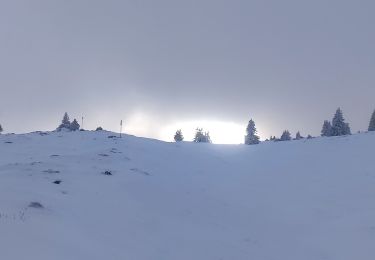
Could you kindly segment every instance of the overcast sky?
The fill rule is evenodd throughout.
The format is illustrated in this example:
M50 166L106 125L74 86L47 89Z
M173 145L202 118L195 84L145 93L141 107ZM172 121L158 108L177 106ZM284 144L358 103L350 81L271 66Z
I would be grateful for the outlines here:
M85 0L0 0L0 121L6 132L27 132L37 130L51 130L57 127L65 111L73 118L85 117L85 128L94 128L100 125L107 129L118 131L119 120L124 118L126 130L132 134L170 140L176 127L193 132L196 124L219 128L223 124L239 129L241 136L249 119L254 118L262 138L280 134L285 128L294 133L299 130L304 134L319 135L323 120L331 119L336 108L340 106L353 131L365 130L375 105L375 1L316 0L312 1L294 0L238 0ZM214 137L216 129L208 129Z

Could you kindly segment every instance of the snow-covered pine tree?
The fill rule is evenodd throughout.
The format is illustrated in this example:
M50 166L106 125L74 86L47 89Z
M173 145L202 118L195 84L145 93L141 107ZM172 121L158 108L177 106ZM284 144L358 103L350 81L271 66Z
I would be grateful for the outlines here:
M348 123L345 123L345 120L343 116L342 110L339 107L336 111L336 112L332 121L331 136L335 136L350 135L351 133L351 131Z
M259 137L257 134L257 130L255 126L255 122L251 119L249 122L247 127L246 130L247 135L245 137L245 143L246 145L250 145L259 144Z
M375 131L375 109L370 120L368 131Z
M291 135L289 131L287 130L285 130L281 136L279 140L282 141L290 141L291 139Z
M0 135L3 131L3 129L0 123Z
M302 137L299 131L296 133L296 134L295 140L299 140L304 138Z
M70 124L70 119L67 113L68 112L65 112L62 122L63 125L65 126L69 126Z
M204 142L208 143L212 143L209 132L205 132L204 137Z
M211 143L211 141L210 137L209 132L206 132L204 133L202 128L198 128L197 127L196 132L193 142L200 143Z
M67 113L65 112L62 122L57 129L58 131L62 131L60 130L65 129L70 130L70 125L71 125L69 117Z
M184 139L181 129L180 129L178 130L177 130L174 136L175 143L176 142L180 142L184 140Z
M345 125L344 129L345 135L351 135L351 130L349 124L350 123L345 123Z
M193 142L199 143L200 141L201 143L204 138L204 136L203 129L201 128L197 128L196 131L195 136Z
M321 132L321 136L327 136L325 137L331 136L332 127L331 123L327 120L325 120L323 124L323 126Z
M80 126L77 120L75 118L71 124L70 123L70 128L68 128L72 131L76 131L80 129Z

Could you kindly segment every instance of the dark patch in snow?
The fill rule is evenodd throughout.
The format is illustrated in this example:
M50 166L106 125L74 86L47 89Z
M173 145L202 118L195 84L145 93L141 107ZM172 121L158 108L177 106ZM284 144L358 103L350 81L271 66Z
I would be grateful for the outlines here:
M130 169L131 171L142 174L148 176L152 175L151 174L145 171L141 170L137 168L134 168Z
M113 175L111 171L106 171L101 174L106 175L110 176Z
M28 207L33 208L39 209L43 209L44 207L41 203L37 202L31 202Z
M41 163L43 162L39 161L34 161L36 162L31 162L30 165L42 164Z
M47 170L42 171L45 173L52 173L50 174L56 173L60 173L60 171L56 170L49 169Z
M4 143L8 144L12 144L14 142L8 141L4 142Z
M61 155L54 154L52 155L49 156L51 157L59 157Z
M52 183L57 184L61 184L62 180L56 180Z
M108 136L108 138L117 138L117 136L111 135L112 136Z
M116 148L113 148L109 151L112 153L122 153L122 152L117 150Z
M98 156L106 157L110 156L107 154L98 154Z

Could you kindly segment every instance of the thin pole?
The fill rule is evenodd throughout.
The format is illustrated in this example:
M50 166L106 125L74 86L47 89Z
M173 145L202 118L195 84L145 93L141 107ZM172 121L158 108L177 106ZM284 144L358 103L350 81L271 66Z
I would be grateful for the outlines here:
M120 139L122 136L122 130L123 124L123 120L121 120L120 123Z
M82 129L83 129L84 117L82 115L81 128Z

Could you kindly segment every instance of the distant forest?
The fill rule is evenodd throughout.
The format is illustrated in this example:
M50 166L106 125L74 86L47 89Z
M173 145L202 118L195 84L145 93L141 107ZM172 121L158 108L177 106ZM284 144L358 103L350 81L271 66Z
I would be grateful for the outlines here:
M351 131L349 123L345 122L342 110L338 107L331 121L327 120L324 120L321 132L321 136L326 137L336 136L351 135ZM254 119L251 118L246 128L246 134L244 138L244 145L255 145L261 143ZM71 122L68 113L65 113L60 125L56 129L56 131L85 131L78 122L76 118ZM285 141L305 139L305 138L310 139L315 137L308 135L305 137L298 131L293 139L289 130L285 130L279 138L272 136L264 141ZM201 128L198 127L195 132L194 138L192 141L196 143L212 143L212 141L209 132L205 131ZM174 139L177 143L185 140L181 129L178 129L174 135ZM369 123L368 131L375 131L375 109L371 116ZM95 131L102 131L103 127L98 126ZM0 135L3 131L3 127L0 123ZM82 125L83 123L83 117L82 119Z

